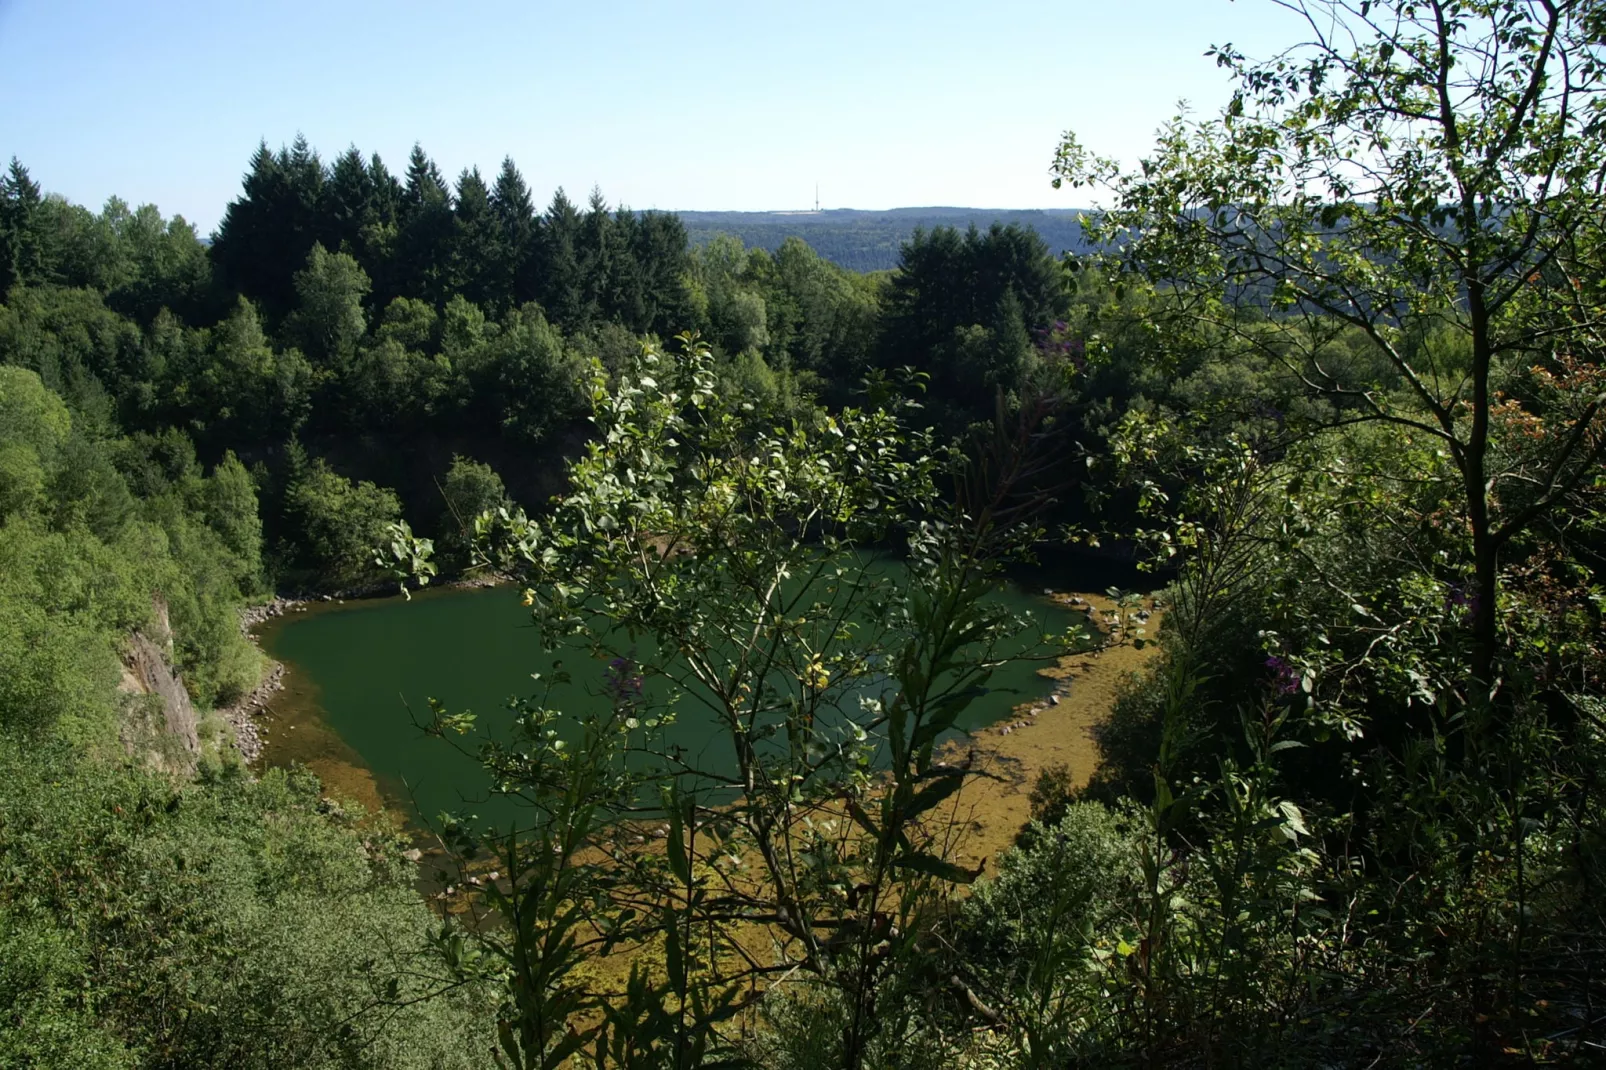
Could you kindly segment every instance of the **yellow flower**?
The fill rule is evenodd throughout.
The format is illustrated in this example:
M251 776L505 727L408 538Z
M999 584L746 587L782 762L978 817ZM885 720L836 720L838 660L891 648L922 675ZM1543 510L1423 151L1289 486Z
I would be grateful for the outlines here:
M532 589L525 589L523 593L522 604L526 607L532 606L534 601L535 593Z
M801 678L806 685L815 690L823 690L828 686L830 677L819 657L815 656L804 670Z

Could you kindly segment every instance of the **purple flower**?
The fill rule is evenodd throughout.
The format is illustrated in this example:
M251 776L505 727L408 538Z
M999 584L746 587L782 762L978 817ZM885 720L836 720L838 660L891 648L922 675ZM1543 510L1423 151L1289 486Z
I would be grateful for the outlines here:
M1467 586L1457 583L1450 583L1448 587L1445 603L1446 610L1457 609L1463 610L1466 616L1470 618L1477 614L1481 603L1478 592L1472 590Z
M1045 358L1069 360L1078 370L1085 370L1085 345L1082 339L1068 337L1069 325L1062 321L1056 321L1052 326L1038 329L1031 332L1035 337L1036 348Z
M1269 685L1277 695L1290 695L1299 690L1301 685L1301 675L1296 666L1280 656L1272 655L1265 660L1265 665L1272 675Z
M643 691L643 678L635 670L635 663L631 657L615 657L609 663L603 675L603 690L617 702L631 702L641 698Z

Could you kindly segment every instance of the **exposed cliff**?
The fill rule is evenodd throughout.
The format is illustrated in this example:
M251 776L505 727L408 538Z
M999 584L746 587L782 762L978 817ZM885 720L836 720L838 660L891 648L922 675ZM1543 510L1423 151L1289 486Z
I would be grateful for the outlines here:
M166 604L159 596L153 598L152 624L148 630L135 631L128 637L123 654L123 674L118 688L127 698L120 734L124 746L132 756L143 757L151 766L182 775L193 772L201 750L198 715L188 692L173 666L173 637Z

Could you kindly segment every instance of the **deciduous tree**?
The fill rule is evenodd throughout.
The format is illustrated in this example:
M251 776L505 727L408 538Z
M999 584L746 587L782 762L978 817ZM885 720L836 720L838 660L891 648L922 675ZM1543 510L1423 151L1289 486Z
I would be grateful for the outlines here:
M1058 151L1056 181L1107 188L1113 201L1092 231L1125 267L1168 289L1182 318L1203 319L1279 361L1315 394L1343 405L1346 419L1383 421L1410 428L1448 452L1459 478L1460 517L1471 534L1470 559L1447 565L1465 572L1475 649L1472 671L1485 698L1498 684L1501 555L1514 541L1597 475L1606 444L1601 384L1579 371L1598 364L1602 353L1600 222L1606 215L1606 72L1598 49L1606 17L1597 3L1515 0L1287 0L1309 30L1308 42L1265 61L1253 62L1228 45L1214 53L1238 84L1231 102L1218 116L1170 122L1141 170L1126 172L1091 155L1069 134ZM1506 405L1550 423L1539 453L1518 460L1496 449L1492 425ZM1575 384L1572 404L1540 412L1537 399L1520 399L1518 380L1528 370ZM1351 330L1364 336L1375 362L1350 360L1334 343Z

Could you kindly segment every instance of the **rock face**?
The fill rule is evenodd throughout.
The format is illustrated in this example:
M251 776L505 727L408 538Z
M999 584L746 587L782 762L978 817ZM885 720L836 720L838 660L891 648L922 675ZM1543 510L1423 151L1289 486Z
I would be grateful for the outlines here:
M136 632L131 639L127 665L130 675L138 682L138 692L157 696L162 704L165 731L176 739L185 750L191 753L198 752L197 717L188 693L160 649L146 636Z
M133 703L123 734L123 742L130 752L148 751L155 764L167 766L192 766L200 747L198 736L198 718L189 694L172 666L173 652L172 634L166 604L158 597L153 600L153 624L150 636L138 630L130 636L124 655L124 673L118 689L136 699L146 695L147 701Z

